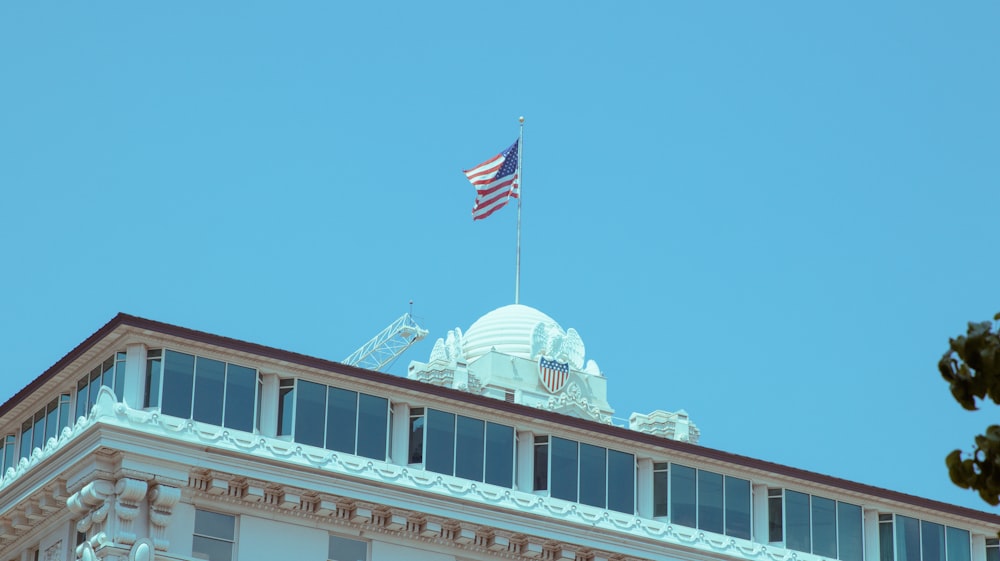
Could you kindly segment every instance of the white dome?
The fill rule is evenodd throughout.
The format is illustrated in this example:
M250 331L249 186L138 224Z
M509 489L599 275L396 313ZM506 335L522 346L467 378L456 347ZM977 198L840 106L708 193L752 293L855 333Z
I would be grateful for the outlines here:
M499 352L530 359L533 330L540 321L558 325L553 319L535 308L518 304L512 304L494 310L479 318L462 336L462 348L466 361L471 362L484 355L494 348Z

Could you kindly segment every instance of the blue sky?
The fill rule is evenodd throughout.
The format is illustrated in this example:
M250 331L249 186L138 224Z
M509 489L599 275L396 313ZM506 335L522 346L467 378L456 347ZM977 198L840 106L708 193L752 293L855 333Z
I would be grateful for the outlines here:
M432 333L393 367L400 374L409 360L426 360L434 340L513 300L515 212L511 206L476 224L470 216L474 192L460 171L496 154L517 138L517 116L525 115L521 300L578 331L609 380L610 401L622 418L634 411L686 409L703 432L702 445L975 508L988 507L948 481L942 458L1000 416L1000 408L963 413L935 370L948 338L999 311L997 242L1000 174L1000 5L994 2L786 2L481 3L179 2L154 6L132 3L4 3L0 8L0 280L0 394L10 396L120 311L330 359L342 359L409 308Z

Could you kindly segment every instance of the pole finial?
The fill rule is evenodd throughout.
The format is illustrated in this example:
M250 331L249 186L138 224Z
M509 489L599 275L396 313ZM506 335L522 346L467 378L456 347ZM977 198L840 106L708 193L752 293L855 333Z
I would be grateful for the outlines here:
M524 116L520 116L519 118L519 122L522 124L523 124L525 120Z

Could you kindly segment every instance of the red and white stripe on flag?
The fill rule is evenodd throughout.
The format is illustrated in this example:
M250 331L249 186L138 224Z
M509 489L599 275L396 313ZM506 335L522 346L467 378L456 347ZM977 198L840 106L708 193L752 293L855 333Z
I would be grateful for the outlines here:
M468 170L463 170L466 176L476 189L477 194L472 213L474 220L484 219L504 206L511 197L518 198L519 194L518 160L519 156L519 140L496 156Z

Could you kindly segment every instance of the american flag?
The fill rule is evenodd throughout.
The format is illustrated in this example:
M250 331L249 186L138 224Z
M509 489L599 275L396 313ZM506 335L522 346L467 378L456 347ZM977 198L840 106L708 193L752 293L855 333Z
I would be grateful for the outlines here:
M540 356L539 367L540 378L543 384L550 392L554 393L562 389L568 378L569 374L569 365L555 360L549 360Z
M466 176L476 189L477 195L472 212L473 220L479 220L487 217L504 206L510 197L518 198L520 185L518 174L519 140L496 156L468 170L463 170Z

